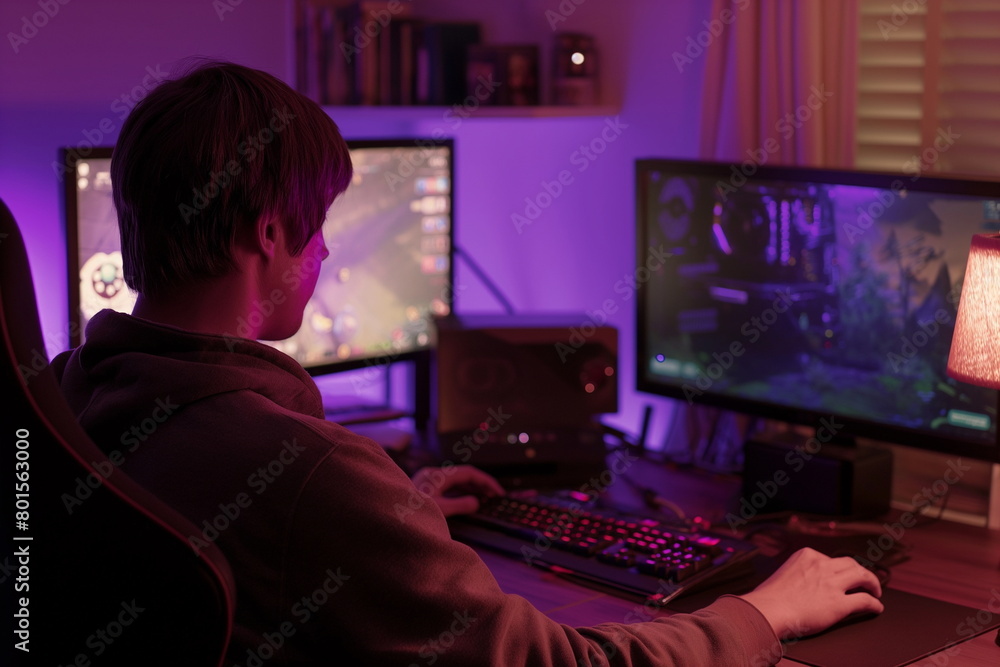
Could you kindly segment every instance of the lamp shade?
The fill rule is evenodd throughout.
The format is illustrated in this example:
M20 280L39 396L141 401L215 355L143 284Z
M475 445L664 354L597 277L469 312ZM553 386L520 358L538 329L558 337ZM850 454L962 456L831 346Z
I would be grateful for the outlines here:
M965 275L947 369L948 375L961 381L985 387L1000 388L1000 234L978 234L973 237Z

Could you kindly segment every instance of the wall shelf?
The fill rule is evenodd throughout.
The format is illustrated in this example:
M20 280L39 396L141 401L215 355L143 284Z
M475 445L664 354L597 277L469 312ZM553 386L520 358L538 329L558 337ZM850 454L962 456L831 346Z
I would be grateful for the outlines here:
M468 116L454 113L454 106L407 106L385 105L345 105L343 106L323 106L324 111L334 119L363 116L368 119L397 120L431 120L447 116L470 120L492 118L546 118L611 116L619 113L619 107L614 105L562 106L481 106L474 110L468 109Z

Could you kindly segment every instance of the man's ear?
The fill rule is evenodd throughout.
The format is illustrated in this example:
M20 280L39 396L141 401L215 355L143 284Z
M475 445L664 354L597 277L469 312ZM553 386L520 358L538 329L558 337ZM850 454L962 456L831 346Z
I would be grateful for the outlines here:
M254 239L255 241L256 249L269 259L273 259L275 255L280 236L282 232L275 217L271 216L261 216L257 222Z

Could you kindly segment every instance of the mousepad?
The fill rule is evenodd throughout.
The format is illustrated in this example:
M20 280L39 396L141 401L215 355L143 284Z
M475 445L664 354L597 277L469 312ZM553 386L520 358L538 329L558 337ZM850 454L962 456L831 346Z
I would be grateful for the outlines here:
M1000 615L888 588L883 591L882 600L886 609L881 615L841 623L820 634L795 642L785 642L785 657L800 662L817 667L895 667L907 664L944 649L943 655L949 660L962 651L960 643L1000 626ZM1000 646L996 651L1000 663Z
M785 658L817 667L895 667L908 664L945 648L944 656L961 651L960 643L1000 626L1000 614L946 602L885 587L881 598L886 609L881 615L842 622L819 634L798 641L785 643ZM705 607L722 594L742 594L750 591L776 569L779 561L759 555L752 559L752 573L732 581L724 582L669 603L666 608L676 612L692 612ZM984 603L990 592L983 591ZM1000 647L997 648L999 665Z

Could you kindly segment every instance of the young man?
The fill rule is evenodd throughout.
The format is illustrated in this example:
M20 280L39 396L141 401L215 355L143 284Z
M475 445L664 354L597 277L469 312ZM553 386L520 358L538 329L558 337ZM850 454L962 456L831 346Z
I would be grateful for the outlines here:
M762 665L781 656L779 638L816 632L854 612L881 612L879 581L851 559L830 559L810 550L797 553L767 582L743 597L726 596L700 612L636 624L572 628L555 623L519 597L504 594L474 550L451 540L443 514L476 509L475 499L413 502L417 489L376 444L325 420L317 387L296 361L253 339L282 339L297 331L326 249L321 228L327 209L352 179L348 150L334 123L316 106L270 75L231 64L212 64L161 85L135 107L122 128L112 163L113 188L121 232L126 281L140 295L132 316L105 311L92 318L84 346L60 356L55 365L70 404L98 445L128 453L124 470L203 528L189 540L194 548L215 540L231 563L238 589L236 627L227 663L391 665ZM464 467L450 479L498 493L490 478ZM155 417L156 431L135 438L131 427ZM239 321L252 328L247 339L233 337ZM394 507L418 507L403 517Z

